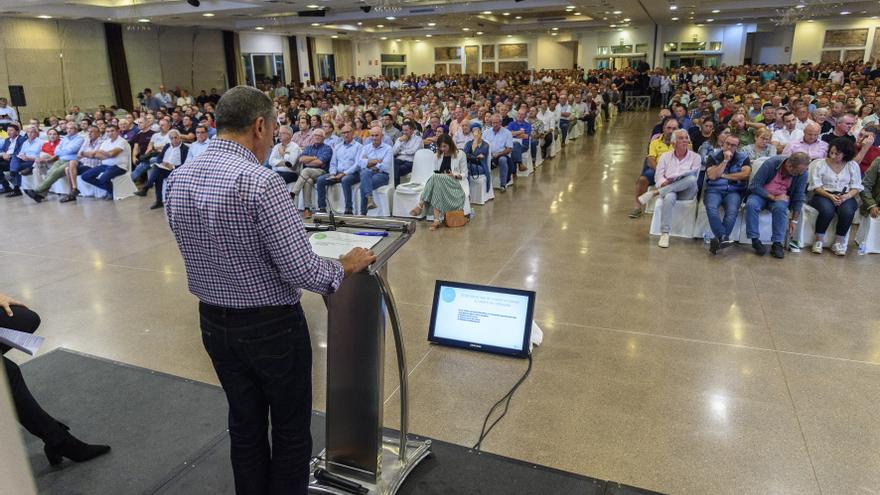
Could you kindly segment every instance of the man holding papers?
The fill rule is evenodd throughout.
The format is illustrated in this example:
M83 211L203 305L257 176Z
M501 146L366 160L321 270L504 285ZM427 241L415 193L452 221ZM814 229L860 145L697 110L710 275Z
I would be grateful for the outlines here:
M110 447L102 445L90 445L82 442L71 435L67 426L59 422L42 409L27 387L20 369L15 363L4 356L3 362L18 420L27 431L41 439L45 443L44 451L51 465L59 465L65 457L76 462L84 462L105 454L110 451ZM0 292L0 328L31 334L35 332L40 323L39 316L16 300ZM9 346L0 344L0 353L4 354L10 350Z
M199 298L202 339L228 400L232 463L237 494L307 494L311 453L311 348L307 323L300 302L303 288L325 295L336 291L346 276L363 270L376 259L370 250L356 247L337 261L320 258L312 251L299 215L278 213L295 211L284 181L275 172L262 166L271 148L277 119L272 100L253 87L239 86L228 90L217 104L215 116L217 135L198 158L174 170L166 182L165 210L185 263L190 291ZM271 416L271 447L268 433Z

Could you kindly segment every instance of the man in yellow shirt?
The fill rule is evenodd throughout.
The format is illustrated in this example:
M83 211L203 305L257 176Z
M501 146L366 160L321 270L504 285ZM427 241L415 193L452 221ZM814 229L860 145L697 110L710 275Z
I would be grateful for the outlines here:
M661 155L673 149L671 138L674 131L678 129L678 122L673 118L667 118L662 126L662 134L650 142L648 153L644 163L642 172L637 181L636 188L636 207L630 212L629 217L634 219L640 217L643 212L643 204L637 199L647 192L649 187L654 185L654 176L658 161Z

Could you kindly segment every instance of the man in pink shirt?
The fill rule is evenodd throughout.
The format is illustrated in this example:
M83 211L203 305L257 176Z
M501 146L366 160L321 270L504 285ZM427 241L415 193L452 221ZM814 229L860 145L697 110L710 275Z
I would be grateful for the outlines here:
M660 212L661 226L661 234L658 246L664 248L669 247L669 239L670 223L677 200L691 200L696 197L698 190L697 176L701 167L701 156L690 149L690 137L686 130L680 129L673 132L672 139L673 150L660 155L655 174L655 182L659 188L655 191L649 191L639 197L639 201L645 206L654 194L659 194L663 201Z
M783 151L782 155L790 155L797 152L802 152L807 154L811 160L826 158L829 144L819 138L821 129L819 125L815 123L810 123L804 129L802 139L788 143Z

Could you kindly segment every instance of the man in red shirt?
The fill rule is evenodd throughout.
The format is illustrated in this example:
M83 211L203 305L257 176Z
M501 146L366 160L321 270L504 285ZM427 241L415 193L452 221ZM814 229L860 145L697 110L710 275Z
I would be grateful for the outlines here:
M861 129L857 139L857 153L853 160L859 163L860 169L863 176L876 158L880 157L880 146L875 145L877 130L876 126L870 125Z

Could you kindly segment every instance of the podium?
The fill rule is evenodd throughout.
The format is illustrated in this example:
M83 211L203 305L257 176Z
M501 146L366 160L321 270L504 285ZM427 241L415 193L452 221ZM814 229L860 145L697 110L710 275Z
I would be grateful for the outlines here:
M347 277L337 292L325 297L328 314L326 426L325 450L313 461L309 493L336 495L354 493L393 495L416 465L430 454L430 441L416 441L408 438L408 408L407 369L402 331L394 298L387 280L387 265L391 258L410 238L415 231L415 222L404 220L316 214L313 220L318 228L327 228L342 232L383 231L389 234L372 248L378 259L366 270ZM386 433L383 429L385 332L386 312L390 322L397 357L400 386L400 433L396 435ZM331 474L362 486L361 492L347 490L322 483L315 475L324 469Z

